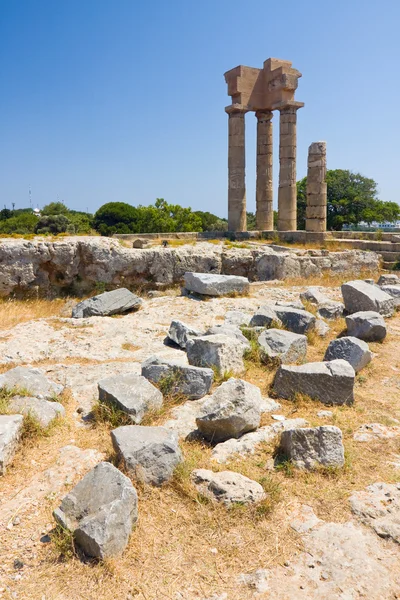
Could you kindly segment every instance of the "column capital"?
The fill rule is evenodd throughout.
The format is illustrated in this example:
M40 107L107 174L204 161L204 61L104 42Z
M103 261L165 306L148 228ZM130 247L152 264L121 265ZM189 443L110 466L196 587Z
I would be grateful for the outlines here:
M295 101L289 101L287 102L280 102L273 105L272 108L274 110L278 110L282 113L295 114L299 108L300 108L304 107L304 103Z
M249 112L249 108L245 105L237 104L233 104L226 107L225 108L225 112L230 116L240 116L245 114Z
M255 115L258 121L270 121L273 117L273 112L270 110L257 110L255 113Z

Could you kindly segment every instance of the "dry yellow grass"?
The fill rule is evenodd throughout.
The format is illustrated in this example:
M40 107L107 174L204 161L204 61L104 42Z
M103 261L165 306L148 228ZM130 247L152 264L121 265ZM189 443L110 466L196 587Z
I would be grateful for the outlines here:
M333 413L332 420L321 420L316 413L325 407L316 401L300 398L295 401L282 401L281 413L289 417L304 417L310 425L335 424L343 430L347 466L342 470L305 473L291 469L274 470L271 463L277 442L260 445L254 455L223 465L211 462L211 446L197 442L182 442L184 462L171 483L159 489L138 485L140 519L124 554L113 561L83 563L76 556L66 560L60 559L59 547L52 543L44 544L39 541L42 534L53 521L51 512L59 503L50 496L33 509L29 519L23 519L18 527L0 531L0 587L6 588L3 597L9 600L15 590L22 599L69 600L134 600L177 599L178 591L185 600L196 600L227 592L230 600L246 600L246 592L236 584L238 574L283 563L302 547L301 540L288 524L288 514L299 502L311 505L319 517L328 520L345 521L351 518L348 500L351 493L377 481L398 481L398 472L391 463L393 455L400 454L400 439L360 443L353 440L354 433L361 424L376 422L390 425L400 418L400 313L389 322L389 335L383 344L370 344L376 355L372 363L357 377L354 407L328 407ZM77 428L73 414L77 404L69 393L64 399L67 415L61 426L54 429L48 436L22 446L7 474L1 481L0 506L24 487L33 475L53 465L59 448L72 443L81 448L95 448L111 461L115 459L109 433L111 425L104 422ZM190 482L190 472L197 467L234 470L262 483L268 494L267 502L260 507L237 507L230 510L206 501L197 494ZM37 301L27 305L13 304L14 315L5 302L0 304L0 322L6 330L17 322L39 317L57 315L64 301L53 301L48 304ZM268 395L275 371L273 367L249 361L244 378L260 387L264 395ZM333 321L327 338L315 338L309 347L307 361L322 360L328 342L344 330L344 320ZM145 424L161 424L180 399L170 398L161 412L149 415ZM22 580L15 582L14 559L25 561ZM273 423L270 415L264 414L262 425Z
M66 299L57 298L52 300L41 299L23 300L10 299L4 300L0 300L0 330L7 330L20 323L26 322L33 319L44 318L59 316L67 301Z

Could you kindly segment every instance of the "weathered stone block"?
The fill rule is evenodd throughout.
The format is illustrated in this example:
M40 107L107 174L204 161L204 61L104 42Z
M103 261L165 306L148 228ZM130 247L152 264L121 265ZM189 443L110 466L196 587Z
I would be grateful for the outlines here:
M213 335L194 338L187 342L187 355L189 364L196 366L210 368L216 368L222 374L226 372L240 373L244 370L243 355L245 348L243 344L235 339L219 334L221 335Z
M168 338L185 350L187 341L193 337L196 337L202 335L202 333L188 325L179 320L172 320L171 324L168 331Z
M139 424L148 410L161 408L163 401L163 397L160 391L148 381L145 377L130 373L106 378L98 382L99 401L116 406L119 409L128 414L134 423Z
M199 469L192 472L192 480L195 486L204 496L228 506L235 503L246 504L259 502L267 496L260 484L236 472L228 471L223 471L215 473L209 470L203 469Z
M297 362L305 359L307 351L307 336L301 335L291 332L279 329L268 329L262 333L258 338L258 342L264 354L268 357L279 361L284 364Z
M72 309L72 318L82 318L94 316L110 316L116 314L122 314L139 308L142 304L142 299L137 296L125 288L120 288L90 298L79 303Z
M384 316L388 317L392 316L394 309L394 301L392 297L377 287L369 284L361 280L356 280L345 283L341 286L345 307L349 314L362 311L374 311L379 313Z
M367 343L355 337L348 336L340 338L331 341L327 349L324 357L324 361L329 361L337 359L343 359L350 363L356 373L366 366L373 359Z
M321 401L323 404L332 405L352 404L354 401L354 391L355 372L352 366L345 360L339 359L328 362L319 362L309 363L299 366L290 366L284 365L280 366L276 374L273 385L273 389L276 395L282 398L293 399L297 393L306 395L313 399Z
M230 275L222 275L206 273L199 273L187 272L184 276L185 288L192 292L202 295L217 296L222 296L232 294L244 294L248 293L249 287L249 280L245 277Z
M142 375L152 382L157 383L164 380L164 385L168 386L168 393L185 396L189 399L193 400L201 398L209 393L214 379L214 373L212 369L193 366L189 366L173 361L166 360L153 356L142 363Z
M37 398L42 398L50 400L62 393L64 386L55 383L46 378L42 370L36 368L16 367L0 375L0 387L5 387L8 389L17 388L15 389L21 388Z
M344 464L344 449L342 439L342 433L340 429L334 426L321 426L316 428L293 429L284 431L281 435L280 446L281 451L294 463L296 467L304 469L312 469L320 465L328 467L342 467Z
M379 313L372 311L361 311L352 314L346 317L347 332L349 336L353 336L367 342L372 342L381 341L386 337L387 331L386 324L383 318Z
M11 462L17 449L22 430L23 420L23 415L0 415L0 476L5 474L7 465Z

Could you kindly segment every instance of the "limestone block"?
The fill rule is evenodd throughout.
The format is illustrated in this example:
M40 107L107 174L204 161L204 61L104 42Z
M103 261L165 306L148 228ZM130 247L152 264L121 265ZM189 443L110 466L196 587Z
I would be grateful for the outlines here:
M207 273L202 273L186 272L184 276L185 288L192 292L197 293L201 295L218 296L233 294L244 294L248 293L249 287L249 280L245 277L233 275L223 275Z
M344 450L341 430L334 426L321 426L316 428L293 429L282 432L280 443L280 449L296 467L309 470L314 468L319 465L330 467L342 467L344 464Z
M336 359L343 359L350 363L356 373L365 367L373 359L367 343L353 336L339 338L331 341L327 349L324 357L324 361L330 361Z
M349 336L353 336L367 342L372 342L381 341L386 337L387 331L386 324L383 318L379 313L372 311L359 311L361 312L354 313L346 317L347 332Z
M228 506L235 503L246 504L259 502L267 496L260 484L236 472L228 471L223 471L215 473L209 470L203 469L199 469L192 472L192 480L196 488L204 495L215 501L220 502Z
M168 331L168 338L178 345L185 350L188 339L201 335L200 331L186 324L179 320L176 319L172 321Z
M79 303L72 309L72 318L83 318L93 316L110 316L116 314L122 314L133 310L137 310L143 303L142 299L137 296L125 288L120 288L90 298Z
M346 310L349 314L362 311L374 311L379 313L384 316L388 317L392 316L394 309L394 301L391 296L374 285L369 284L361 280L355 280L343 284L341 288Z
M230 337L221 334L219 335L213 335L194 338L188 341L187 346L187 355L189 364L200 367L215 368L222 374L226 372L239 373L244 371L243 354L245 348L242 343Z
M30 415L36 419L42 427L47 428L55 418L65 416L65 410L61 403L32 397L15 396L10 401L8 407L9 412L13 412L24 415Z
M142 364L142 375L152 382L157 383L164 381L167 387L170 380L169 391L170 394L184 396L191 400L202 398L209 393L214 379L214 373L212 369L186 365L176 362L152 356Z
M17 367L7 371L0 375L0 387L4 387L9 389L16 388L16 390L23 388L23 389L36 398L51 400L57 395L61 394L64 388L62 385L54 383L47 378L42 370L37 368Z
M6 468L13 458L17 449L22 430L23 420L23 415L0 415L0 475L4 475L6 472Z
M162 406L163 398L162 393L144 377L133 373L129 373L105 378L98 382L99 401L115 406L119 409L128 414L134 423L139 424L148 410L153 409L158 409Z
M268 329L262 333L258 338L258 342L264 354L269 358L277 360L281 363L286 364L295 363L305 359L307 351L307 336L301 335L280 329Z

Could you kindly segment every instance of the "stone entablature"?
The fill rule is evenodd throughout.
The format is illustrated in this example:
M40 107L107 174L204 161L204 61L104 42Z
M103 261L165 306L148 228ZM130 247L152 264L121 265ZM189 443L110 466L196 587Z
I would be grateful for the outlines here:
M297 231L297 197L296 174L297 134L297 110L305 105L295 100L295 93L301 73L293 68L290 61L271 58L264 62L263 68L259 69L240 65L225 73L225 78L232 103L225 109L229 116L228 185L228 225L229 231L239 232L246 231L245 143L245 113L254 112L257 119L257 160L256 209L257 229L261 231L273 231L273 140L272 119L274 110L280 110L280 127L279 160L280 164L278 198L278 231ZM323 186L321 186L321 196L318 201L318 221L308 222L312 231L324 231L323 206ZM314 178L318 176L313 170L312 174Z

